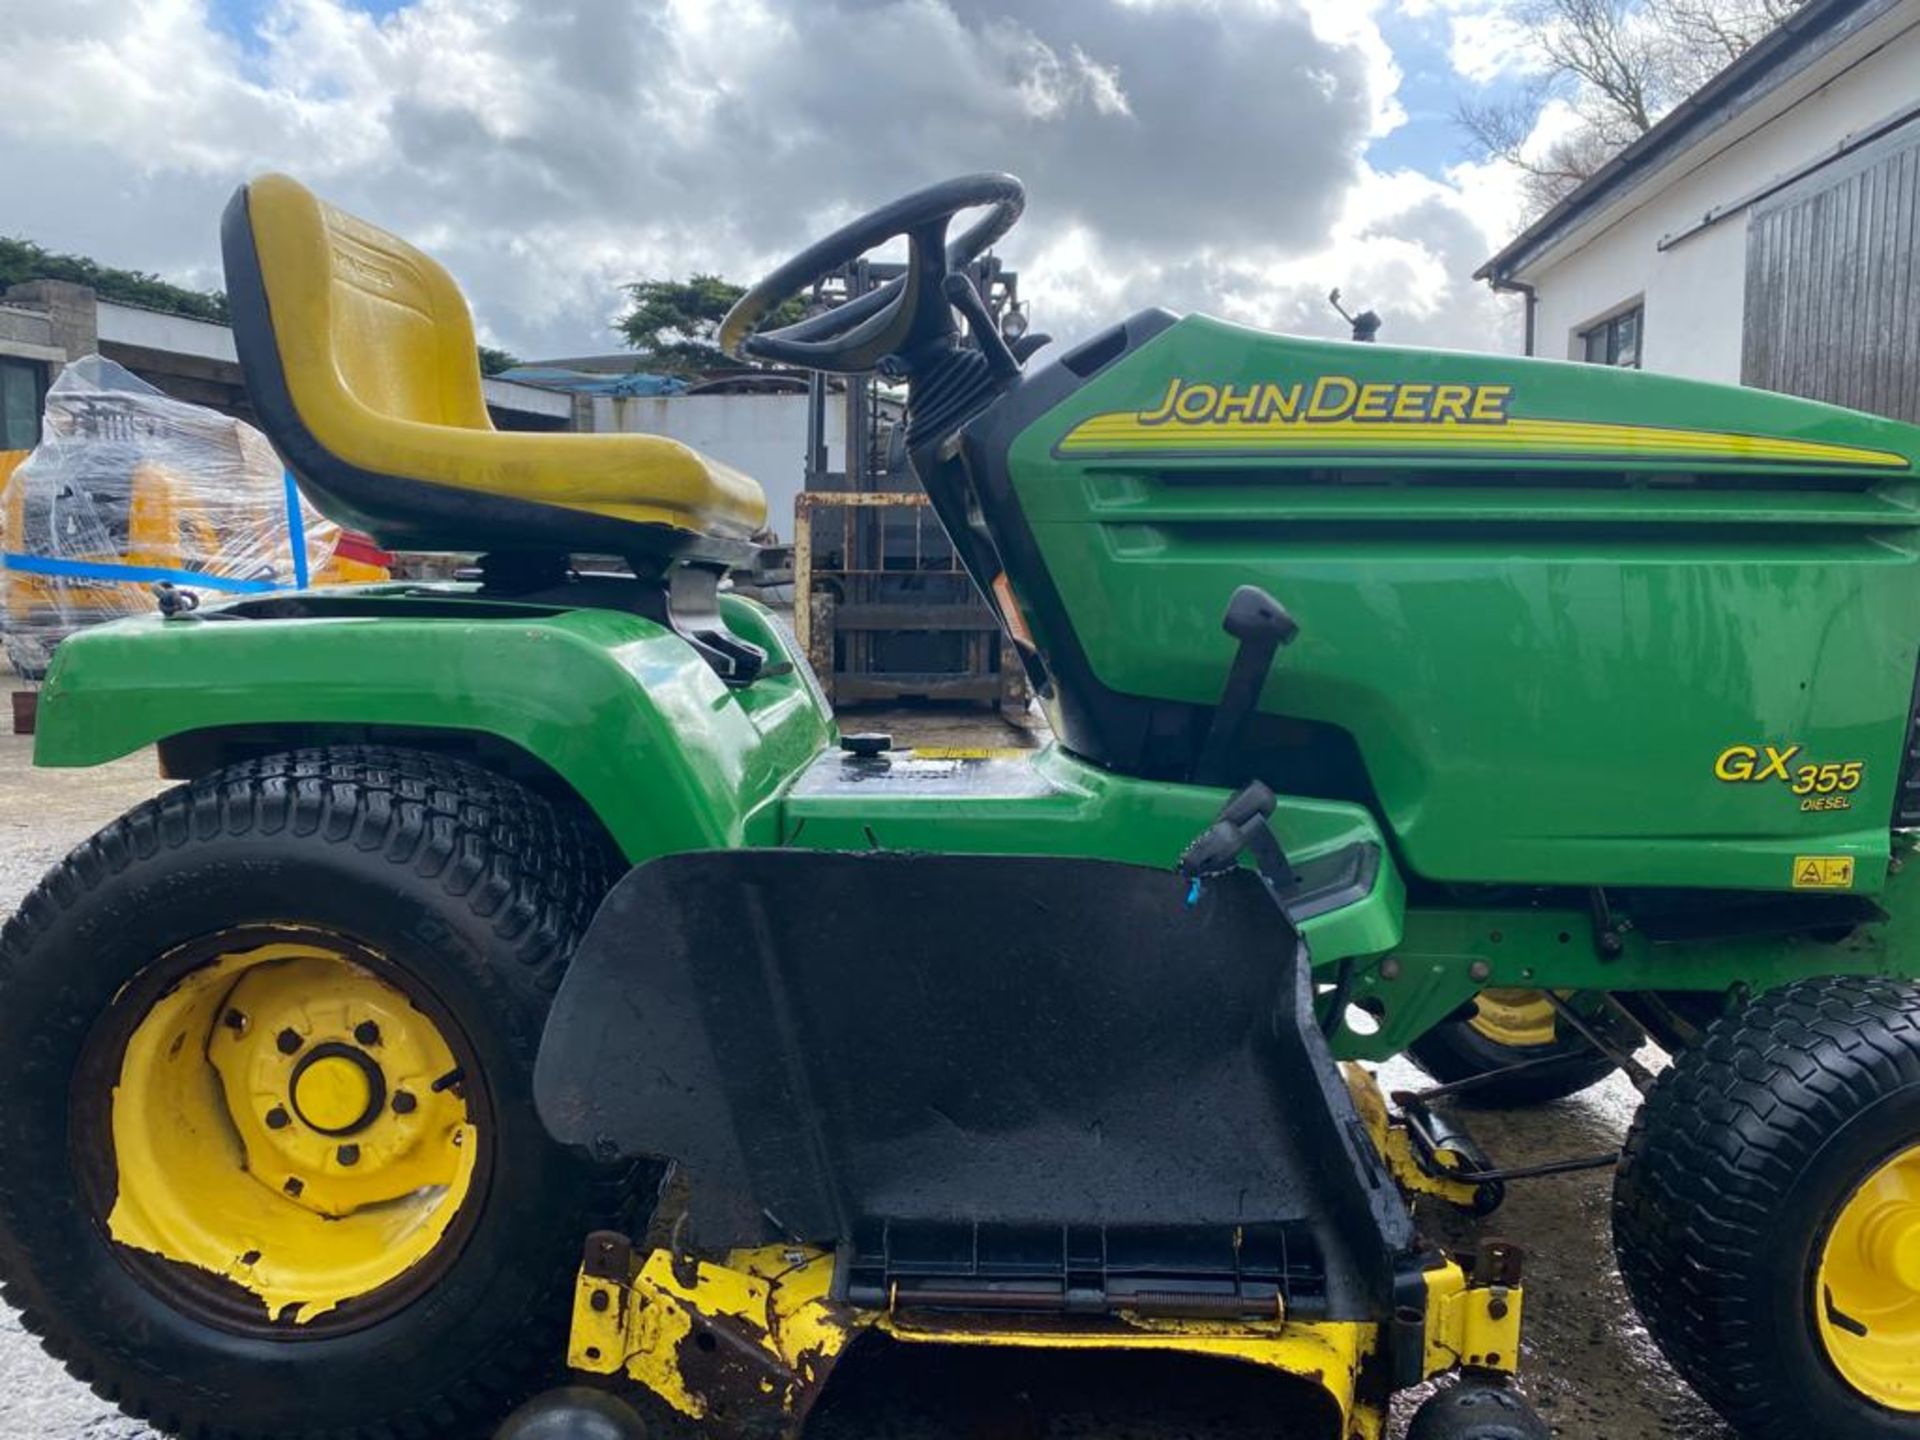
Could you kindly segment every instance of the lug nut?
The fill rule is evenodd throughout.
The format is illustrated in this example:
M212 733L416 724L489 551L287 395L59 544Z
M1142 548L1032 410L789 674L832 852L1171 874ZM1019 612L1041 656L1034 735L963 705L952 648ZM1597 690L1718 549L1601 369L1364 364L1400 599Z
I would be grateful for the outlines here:
M289 1027L282 1030L277 1036L276 1043L279 1052L284 1055L291 1055L299 1051L304 1042L302 1036L295 1030Z
M222 1024L236 1035L244 1034L248 1026L248 1021L246 1015L236 1009L228 1009L222 1018Z
M276 1105L265 1114L265 1123L270 1129L277 1130L286 1128L291 1122L291 1118L285 1109Z
M303 1192L304 1184L298 1177L290 1177L284 1182L283 1189L288 1195L297 1197Z
M417 1099L408 1091L399 1091L394 1094L391 1104L394 1113L400 1115L406 1115L415 1111L418 1104Z
M348 1143L339 1146L336 1153L339 1163L344 1166L352 1166L357 1164L360 1158L360 1150L357 1144Z
M368 1020L358 1023L353 1032L355 1041L363 1047L377 1046L380 1042L380 1030L374 1021Z

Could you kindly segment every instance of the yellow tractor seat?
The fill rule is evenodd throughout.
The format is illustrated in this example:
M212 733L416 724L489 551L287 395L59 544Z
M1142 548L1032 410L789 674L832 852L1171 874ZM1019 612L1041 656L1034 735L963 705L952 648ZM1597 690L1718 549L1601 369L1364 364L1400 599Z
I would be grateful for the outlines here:
M755 480L670 438L635 434L496 432L486 409L470 314L458 287L440 265L402 240L324 203L291 178L269 174L239 189L225 212L222 241L234 333L252 404L263 426L318 508L393 549L611 554L653 563L681 557L739 562L751 552L744 543L766 522L766 498Z

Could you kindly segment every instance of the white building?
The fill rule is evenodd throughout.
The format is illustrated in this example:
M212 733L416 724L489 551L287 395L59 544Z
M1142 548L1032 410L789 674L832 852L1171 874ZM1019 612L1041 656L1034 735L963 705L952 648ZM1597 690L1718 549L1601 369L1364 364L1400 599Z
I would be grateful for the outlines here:
M794 392L696 390L669 396L594 397L592 428L663 435L678 440L757 479L767 496L768 527L780 542L793 541L796 498L805 487L810 400L804 388ZM821 467L830 472L844 471L847 408L837 391L822 408ZM917 489L910 481L898 488Z
M793 542L797 496L808 487L838 489L846 486L849 426L862 438L854 447L853 467L868 478L865 488L917 491L894 435L904 416L901 398L884 392L874 397L864 385L850 388L839 378L811 381L802 371L746 369L716 372L689 385L672 379L668 393L659 393L660 376L633 373L641 358L630 352L529 362L506 373L511 379L571 397L575 429L597 432L645 433L677 440L756 479L767 496L767 529L778 543Z
M1678 375L1762 386L1920 421L1920 0L1810 0L1782 28L1759 43L1488 261L1476 276L1526 296L1528 354L1638 366Z

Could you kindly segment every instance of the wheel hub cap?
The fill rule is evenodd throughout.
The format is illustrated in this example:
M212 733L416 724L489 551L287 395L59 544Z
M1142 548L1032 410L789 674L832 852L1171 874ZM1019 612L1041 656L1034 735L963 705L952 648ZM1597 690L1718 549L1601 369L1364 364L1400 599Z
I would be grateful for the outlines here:
M373 1060L363 1052L344 1045L329 1044L314 1048L295 1069L291 1079L291 1104L294 1114L308 1127L327 1136L347 1136L366 1128L378 1113L386 1087L384 1074Z
M1834 1366L1854 1389L1881 1406L1905 1413L1920 1413L1920 1147L1915 1147L1879 1168L1840 1209L1828 1235L1817 1277L1816 1312L1819 1335Z

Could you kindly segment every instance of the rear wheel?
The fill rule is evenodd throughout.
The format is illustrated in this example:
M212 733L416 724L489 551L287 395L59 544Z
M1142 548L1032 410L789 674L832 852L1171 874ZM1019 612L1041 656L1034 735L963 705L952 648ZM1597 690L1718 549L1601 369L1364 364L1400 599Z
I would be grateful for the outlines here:
M1412 1043L1408 1053L1425 1072L1441 1083L1455 1083L1527 1064L1530 1068L1492 1079L1458 1093L1460 1104L1493 1108L1521 1107L1565 1098L1591 1087L1612 1073L1618 1066L1582 1035L1567 1028L1543 991L1526 989L1489 989L1476 996L1471 1011L1443 1022ZM1631 1033L1632 1027L1611 1012L1597 1013L1590 1024L1609 1026L1608 1034L1633 1049L1640 1037Z
M1648 1327L1675 1367L1747 1440L1920 1440L1920 987L1872 978L1807 981L1759 997L1743 1011L1717 1020L1660 1078L1635 1124L1615 1183L1614 1232L1621 1271Z
M472 766L419 752L361 748L290 753L233 767L143 805L81 847L47 877L0 934L0 1273L6 1295L54 1354L105 1397L167 1429L234 1437L373 1437L471 1434L553 1376L564 1356L571 1273L589 1229L634 1221L628 1177L595 1169L550 1142L531 1106L531 1065L550 995L614 868L601 834L529 791Z

